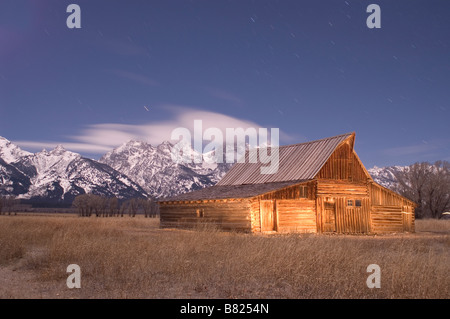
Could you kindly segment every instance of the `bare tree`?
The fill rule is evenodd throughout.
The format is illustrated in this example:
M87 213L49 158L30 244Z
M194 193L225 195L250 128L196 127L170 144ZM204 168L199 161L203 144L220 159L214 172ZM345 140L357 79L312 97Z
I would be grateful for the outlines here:
M152 201L151 210L151 217L156 218L159 214L159 205L157 201L155 200Z
M0 196L0 215L8 213L10 216L13 211L16 215L18 213L14 211L15 207L19 202L14 196L10 195L6 196Z
M446 161L438 161L433 164L426 162L416 163L408 167L402 172L396 173L397 183L395 190L404 196L417 203L416 214L417 218L431 217L432 218L441 218L443 213L450 210L450 163Z
M89 216L89 197L87 194L84 194L76 196L72 204L73 207L77 208L78 214L81 217L85 217Z
M124 202L120 205L119 210L120 217L124 217L123 216L126 211L128 207L128 202L126 201Z
M128 200L128 212L129 216L134 217L135 217L136 213L139 208L139 203L138 199L134 198Z
M2 215L4 211L5 207L6 198L2 196L0 196L0 215Z
M438 161L433 164L432 169L432 174L429 176L430 180L427 187L425 191L425 199L427 204L427 208L429 213L432 218L441 218L443 213L450 210L450 163L445 161Z
M139 200L139 204L142 209L144 213L144 215L147 219L147 217L151 217L153 201L151 198L148 198L146 199L143 198Z
M115 197L111 197L113 198L109 198L108 202L109 216L111 217L115 216L119 214L119 202L117 198Z

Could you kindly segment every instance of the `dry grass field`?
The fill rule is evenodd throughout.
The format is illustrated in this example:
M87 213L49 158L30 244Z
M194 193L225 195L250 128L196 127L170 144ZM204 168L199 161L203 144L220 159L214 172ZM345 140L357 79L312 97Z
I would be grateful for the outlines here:
M450 295L450 221L417 220L415 234L393 234L381 236L319 235L308 234L260 235L220 232L208 227L191 231L159 229L159 220L140 217L108 218L81 218L74 215L33 215L19 214L15 216L0 216L0 298L230 298L284 298L293 299L316 298L419 298L448 299ZM68 264L78 264L81 268L81 289L69 289L66 285ZM365 282L369 275L366 271L368 264L378 264L381 269L381 288L369 289Z

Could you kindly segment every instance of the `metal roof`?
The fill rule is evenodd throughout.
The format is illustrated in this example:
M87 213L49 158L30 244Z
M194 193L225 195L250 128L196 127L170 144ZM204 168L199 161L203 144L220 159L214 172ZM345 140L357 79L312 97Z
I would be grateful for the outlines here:
M354 138L354 133L345 134L305 143L282 146L279 147L279 160L278 171L272 174L261 174L261 167L271 165L262 163L254 157L256 153L247 153L245 163L236 163L219 182L216 186L233 185L258 184L305 180L309 180L314 178L332 154L341 143L350 137Z

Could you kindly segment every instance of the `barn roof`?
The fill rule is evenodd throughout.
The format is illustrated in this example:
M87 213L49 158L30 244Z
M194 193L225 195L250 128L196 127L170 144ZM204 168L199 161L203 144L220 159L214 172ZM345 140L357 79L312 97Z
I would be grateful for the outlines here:
M210 187L191 192L168 198L161 199L162 202L167 201L192 201L199 200L218 199L241 198L248 198L260 195L279 189L304 182L305 181L300 180L298 181L276 182L272 183L239 185L222 185L224 186L217 185Z
M353 149L355 133L345 134L305 143L282 146L279 147L279 162L278 171L273 174L261 174L261 167L269 165L256 160L252 160L247 157L245 163L235 163L232 167L217 185L219 186L230 185L259 184L313 179L339 145L345 141L349 140Z

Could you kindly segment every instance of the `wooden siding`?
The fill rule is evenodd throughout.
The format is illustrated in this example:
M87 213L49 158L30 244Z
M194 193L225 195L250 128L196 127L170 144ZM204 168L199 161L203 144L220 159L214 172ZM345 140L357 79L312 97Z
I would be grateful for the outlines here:
M261 217L260 202L270 200L274 201L276 224L276 231L283 232L299 231L300 232L316 232L315 201L316 185L315 181L311 181L290 186L255 197L252 201L250 205L252 225L252 232L261 232Z
M160 219L162 228L191 228L203 223L207 223L212 224L223 230L235 230L249 232L251 231L250 200L244 200L242 201L224 201L198 202L188 203L164 204L160 205ZM202 210L202 217L198 217L197 210Z
M370 183L369 188L372 205L376 206L383 205L393 206L394 205L399 206L406 205L410 206L414 206L415 204L398 194L394 192L375 183Z
M269 200L278 199L276 200L285 199L297 199L304 198L301 196L302 192L301 188L306 188L305 191L306 198L311 200L315 199L315 182L308 182L299 184L287 187L258 196L258 199L263 200Z
M275 206L275 201L273 200L261 200L260 203L260 209L261 227L261 231L276 231L278 227L277 226L277 216Z
M327 197L342 197L346 196L355 197L368 197L369 195L368 188L366 183L350 183L345 181L329 180L319 180L317 183L317 196Z
M257 199L253 199L250 203L251 224L251 232L261 232L261 226L260 207L260 201Z
M276 200L275 205L278 225L277 230L280 232L302 232L313 233L317 232L315 206L315 200L299 199L297 200Z
M403 223L402 208L397 206L373 206L371 215L372 223L372 228L373 232L377 233L394 232L403 232Z
M403 227L403 231L410 232L415 232L415 220L414 207L410 206L402 206Z
M376 233L397 232L401 232L405 231L410 232L415 232L415 221L414 212L415 204L407 199L392 191L372 182L369 186L369 190L372 207L371 218L372 231Z
M368 197L350 197L318 197L316 201L317 209L317 227L319 232L353 233L367 233L371 232L370 221L370 205ZM330 224L332 218L328 216L331 205L335 211L334 220L335 224L333 228ZM348 200L352 200L354 202L356 199L361 200L361 207L352 206L348 206Z
M348 143L344 143L344 144L337 148L324 165L315 178L322 179L331 179L354 182L364 182L371 178L370 177L362 165L358 158L356 154Z

